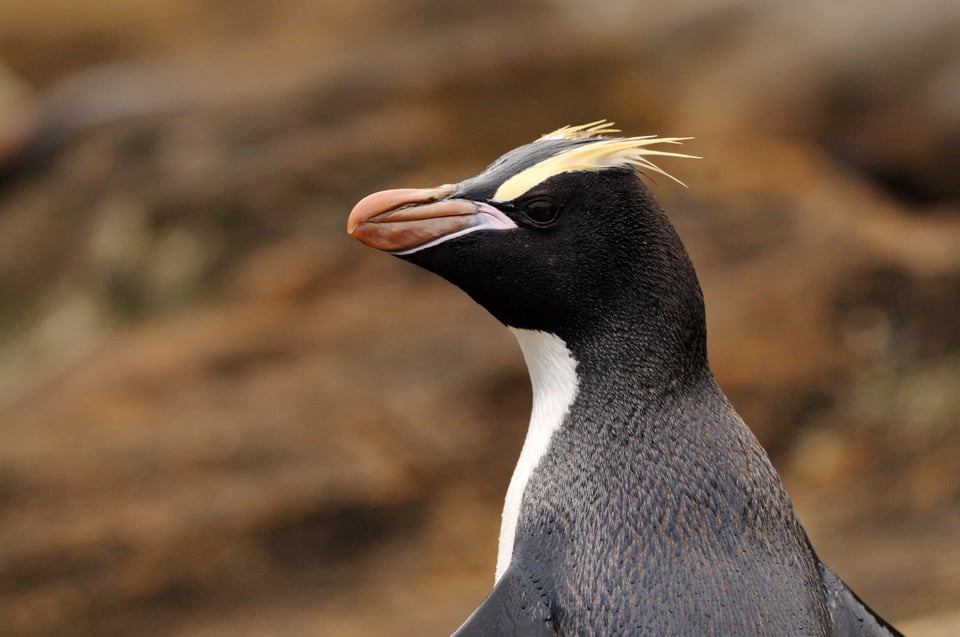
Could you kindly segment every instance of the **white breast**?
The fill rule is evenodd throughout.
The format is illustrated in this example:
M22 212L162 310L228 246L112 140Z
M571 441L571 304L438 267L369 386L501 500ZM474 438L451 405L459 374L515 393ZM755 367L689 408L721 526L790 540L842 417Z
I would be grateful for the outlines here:
M577 362L563 340L557 336L546 332L511 328L519 342L530 374L533 393L531 419L522 450L507 491L502 519L495 579L499 580L510 564L512 557L518 519L522 499L531 475L546 454L553 434L559 429L577 395L579 382L576 372Z

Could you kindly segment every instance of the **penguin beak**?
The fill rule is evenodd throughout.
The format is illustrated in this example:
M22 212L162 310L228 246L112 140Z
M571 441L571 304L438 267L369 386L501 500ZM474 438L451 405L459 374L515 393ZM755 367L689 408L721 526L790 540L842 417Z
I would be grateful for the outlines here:
M488 204L464 199L448 199L457 190L456 185L447 184L435 188L423 189L399 189L377 192L362 199L352 209L347 222L347 233L372 248L400 255L412 253L468 233L484 229L503 230L517 227L515 223L503 213Z

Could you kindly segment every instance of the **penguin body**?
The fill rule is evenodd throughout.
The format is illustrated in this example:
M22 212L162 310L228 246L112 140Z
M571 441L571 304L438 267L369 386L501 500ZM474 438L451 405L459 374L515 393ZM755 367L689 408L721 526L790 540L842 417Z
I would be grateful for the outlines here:
M504 156L475 178L433 189L385 191L363 199L351 213L347 230L367 245L393 253L436 273L463 289L516 334L530 372L534 395L530 426L505 501L494 590L454 636L534 635L898 635L819 561L764 450L717 386L707 362L705 317L702 296L692 264L667 217L637 176L637 171L662 172L649 157L675 154L651 148L680 139L616 138L605 122L561 129Z

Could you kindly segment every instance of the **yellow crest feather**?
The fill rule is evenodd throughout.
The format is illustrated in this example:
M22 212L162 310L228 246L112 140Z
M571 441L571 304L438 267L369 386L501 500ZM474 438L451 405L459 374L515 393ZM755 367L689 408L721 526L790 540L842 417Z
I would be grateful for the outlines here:
M579 139L584 137L599 136L609 133L616 133L621 132L613 122L608 122L605 118L586 124L574 126L567 125L549 133L542 135L538 140L563 139Z
M641 172L649 171L661 174L685 186L682 181L660 168L649 157L700 158L692 155L649 148L661 144L680 144L691 137L658 137L654 135L622 138L609 137L605 134L620 132L611 121L599 120L584 125L563 127L540 137L538 141L547 140L580 140L586 138L596 138L593 142L578 145L550 157L524 170L508 179L499 187L494 196L494 201L508 201L518 197L548 178L561 173L575 171L596 171L610 168L629 167Z

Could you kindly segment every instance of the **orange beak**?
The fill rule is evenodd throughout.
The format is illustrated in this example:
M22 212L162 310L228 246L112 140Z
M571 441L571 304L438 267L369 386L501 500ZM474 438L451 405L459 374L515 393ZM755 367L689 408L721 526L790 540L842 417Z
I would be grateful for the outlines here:
M365 197L354 206L347 220L347 231L353 237L372 248L398 254L409 253L466 233L485 228L504 229L515 227L512 221L501 212L488 205L464 199L445 199L456 191L456 186L450 184L428 189L400 189L381 191Z

